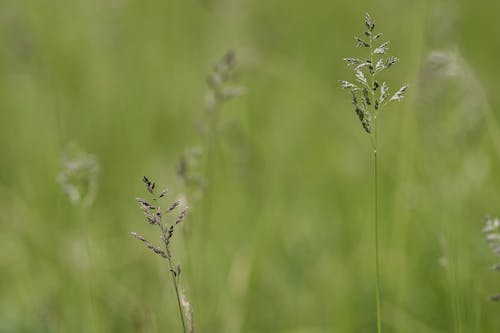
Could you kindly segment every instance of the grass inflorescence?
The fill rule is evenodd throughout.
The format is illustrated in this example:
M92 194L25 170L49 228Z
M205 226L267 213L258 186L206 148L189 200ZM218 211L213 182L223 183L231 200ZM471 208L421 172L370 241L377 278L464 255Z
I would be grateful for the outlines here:
M344 59L348 67L353 68L355 76L355 83L344 80L339 81L342 88L350 90L352 101L356 115L357 115L365 132L369 135L374 157L374 227L375 247L376 293L377 321L377 332L382 332L381 319L380 271L378 224L378 174L377 169L378 165L377 160L377 118L384 107L393 101L399 101L405 97L408 85L404 85L391 96L389 92L390 88L386 82L381 80L379 76L382 72L391 68L400 60L396 57L387 55L389 47L389 41L382 41L382 33L375 33L375 23L369 14L366 14L364 23L366 29L362 38L358 37L354 37L357 47L368 49L368 57L364 59L353 57L348 57Z
M192 309L186 297L182 292L179 285L179 281L181 274L181 266L175 263L170 243L173 237L176 227L183 222L187 212L187 208L182 209L178 215L170 222L165 221L167 216L171 214L181 206L181 202L177 200L170 204L167 209L162 209L159 201L166 197L168 191L166 189L157 194L156 184L148 179L147 177L143 177L146 188L152 197L152 201L148 201L142 198L136 198L136 199L144 213L147 221L150 225L157 226L159 231L163 246L156 246L138 233L134 232L129 234L140 241L155 254L167 260L172 281L175 291L178 304L180 318L184 333L186 333L189 327L189 332L194 332L194 325ZM185 316L189 326L186 328ZM185 313L183 315L183 308Z
M212 71L206 76L207 90L205 97L203 117L199 118L198 128L202 143L195 146L187 146L184 151L177 164L177 175L181 180L186 191L191 193L193 202L201 199L209 187L212 181L214 171L215 157L217 153L218 135L220 130L222 111L224 105L231 100L240 97L246 93L246 87L237 85L236 82L238 78L236 55L233 50L228 50L224 54L213 66ZM207 220L207 213L205 217Z
M399 58L387 55L390 41L382 41L382 33L375 33L375 23L369 14L365 14L365 27L364 38L354 37L357 47L369 49L369 55L368 59L364 59L353 57L343 58L347 66L353 68L355 75L355 84L345 80L339 80L342 88L350 90L354 109L364 129L371 137L373 148L376 150L377 118L384 107L393 101L399 101L404 98L409 85L405 84L390 97L390 89L387 83L379 78L380 73L394 66L399 60Z

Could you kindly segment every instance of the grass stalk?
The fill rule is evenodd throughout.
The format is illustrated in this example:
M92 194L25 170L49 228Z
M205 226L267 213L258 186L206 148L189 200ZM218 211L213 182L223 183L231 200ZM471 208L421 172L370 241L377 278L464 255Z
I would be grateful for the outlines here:
M374 169L374 227L375 249L375 257L376 283L376 296L377 318L377 332L380 333L382 332L381 325L381 303L380 280L380 265L379 250L378 209L378 183L377 152L376 147L373 151Z
M377 115L376 110L374 110L373 117L373 129L371 136L373 152L374 168L374 233L375 255L374 262L375 260L376 283L376 297L377 319L377 332L382 333L381 324L381 303L380 280L380 268L379 245L378 210L378 172L377 149ZM370 62L373 65L373 34L369 34ZM371 87L375 87L375 73L370 72L371 82ZM372 102L376 100L375 93L375 89L371 89Z
M149 224L158 226L164 246L164 249L157 247L140 235L134 232L129 233L135 238L144 243L146 247L156 254L168 261L169 269L176 296L181 324L183 329L183 333L188 333L187 329L185 317L182 310L185 309L187 318L189 325L189 332L194 332L194 324L189 304L184 295L181 295L179 284L179 279L181 272L180 265L175 265L170 245L170 243L177 225L183 221L187 212L187 208L181 211L175 220L169 223L164 223L163 218L182 204L179 200L174 201L166 210L162 210L159 204L160 199L164 198L168 192L165 188L158 196L155 191L155 183L151 182L148 178L144 177L143 180L148 191L153 197L153 205L140 197L136 199L143 211L147 221Z
M169 246L169 240L168 231L166 227L163 223L159 223L158 225L161 231L162 235L162 239L164 243L165 248L166 258L168 261L169 266L169 270L172 280L175 291L177 301L178 305L178 309L181 323L182 323L183 333L187 333L186 328L180 297L178 281L177 280L178 275L177 270L174 265L171 252Z
M400 60L392 56L387 56L389 42L380 42L381 33L374 34L375 24L369 14L365 14L365 24L366 29L362 38L355 36L356 46L361 48L365 48L369 50L369 59L365 60L358 58L349 57L344 59L349 67L353 67L356 80L354 84L348 81L340 80L342 88L350 90L352 98L352 102L355 112L359 119L363 128L369 137L373 152L374 184L374 191L373 195L374 203L374 235L375 253L374 258L375 270L376 292L377 332L382 333L381 313L380 270L379 239L378 202L378 172L377 149L377 118L384 107L392 101L399 101L405 96L407 89L407 85L404 85L390 97L389 92L389 87L385 81L379 83L377 75L383 71L389 69Z

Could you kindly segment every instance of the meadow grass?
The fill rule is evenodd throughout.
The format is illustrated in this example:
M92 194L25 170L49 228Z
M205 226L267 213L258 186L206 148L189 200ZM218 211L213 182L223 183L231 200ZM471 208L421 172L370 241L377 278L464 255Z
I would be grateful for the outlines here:
M339 80L342 88L351 90L352 102L355 112L358 117L365 132L368 133L373 152L373 171L374 231L374 256L376 288L377 332L382 332L382 326L380 280L379 235L378 206L378 187L377 138L377 119L386 105L392 101L400 101L405 95L408 87L406 84L390 96L389 91L389 86L377 76L381 72L390 68L398 62L398 58L391 56L386 56L388 49L389 41L380 41L383 33L375 33L375 23L369 14L365 14L365 29L363 38L355 37L356 46L369 49L369 57L363 59L350 57L344 59L348 65L354 68L356 83L352 83L344 80Z
M146 172L178 194L185 190L176 180L176 165L187 144L200 140L195 123L205 106L206 72L228 47L235 49L242 69L241 83L250 90L244 98L235 99L227 109L228 139L221 141L213 174L212 208L213 216L203 279L213 297L203 297L194 290L192 266L197 267L189 243L199 247L203 233L170 244L183 269L182 278L192 303L198 331L251 332L373 332L377 321L374 300L372 191L368 191L373 155L366 137L344 93L336 88L336 81L348 73L339 59L350 54L351 31L358 31L364 10L371 12L391 39L390 48L403 60L398 70L386 72L388 82L411 82L407 101L387 106L387 116L378 125L378 201L382 320L384 332L455 332L459 321L462 332L495 332L500 326L497 303L488 298L500 289L498 275L488 270L493 258L483 238L480 221L486 212L498 217L500 179L497 129L499 101L497 63L498 2L487 0L480 6L471 1L377 1L369 5L351 2L257 1L229 1L223 0L163 2L123 1L51 1L43 4L32 0L3 2L0 17L0 115L0 273L0 332L89 332L93 324L99 332L179 332L181 325L169 269L157 255L147 255L126 233L133 229L152 242L159 240L157 230L138 225L138 211L130 201L145 190L138 180ZM57 181L62 153L72 140L97 158L101 167L96 199L81 219ZM92 270L86 264L82 223L91 242ZM196 227L198 206L193 205L192 216L175 237ZM458 68L452 57L441 57L440 62L426 60L436 51L459 55ZM92 312L86 277L91 279L95 297ZM216 322L200 320L203 311Z
M156 246L139 234L135 232L129 232L132 236L143 243L154 253L167 260L169 272L175 292L180 320L182 327L184 333L190 332L194 332L194 321L190 305L180 288L179 280L181 275L181 266L175 262L170 245L172 239L177 225L183 222L188 208L183 209L174 220L164 222L166 218L181 205L181 200L176 200L167 207L164 211L159 204L166 197L168 190L164 189L159 193L155 190L156 184L144 176L142 181L145 183L147 190L152 196L152 201L139 198L136 199L142 209L148 223L154 226L158 226L160 237L163 243L164 248ZM183 307L185 311L189 326L187 327L183 312Z

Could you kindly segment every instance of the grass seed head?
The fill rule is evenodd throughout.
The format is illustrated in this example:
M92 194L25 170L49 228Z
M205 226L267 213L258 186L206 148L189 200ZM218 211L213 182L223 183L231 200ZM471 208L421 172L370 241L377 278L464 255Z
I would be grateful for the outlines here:
M369 48L369 59L365 60L355 57L349 57L343 58L347 66L353 68L356 84L350 82L345 80L339 80L341 88L350 90L352 95L352 103L363 128L368 134L372 135L375 125L373 120L377 118L377 114L391 101L401 101L405 96L408 88L407 84L403 85L396 93L389 98L389 88L385 81L380 85L377 76L382 72L394 66L400 60L396 57L392 56L385 57L389 49L389 41L379 42L382 33L373 34L375 27L375 23L371 16L367 13L365 16L365 30L364 34L365 38L355 37L356 47ZM361 103L357 102L361 99Z

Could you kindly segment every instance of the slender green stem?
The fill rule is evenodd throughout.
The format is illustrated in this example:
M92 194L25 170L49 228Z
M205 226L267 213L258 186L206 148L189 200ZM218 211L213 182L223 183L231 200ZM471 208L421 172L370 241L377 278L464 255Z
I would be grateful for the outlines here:
M378 182L377 159L377 109L373 106L372 118L373 116L372 123L373 125L370 137L373 149L374 163L374 221L375 255L376 285L376 296L377 318L377 332L382 333L381 322L381 308L380 277L379 250L378 223ZM370 91L372 98L372 103L375 103L375 93L374 89L375 77L375 70L371 68L371 82ZM370 59L370 64L374 67L373 54L373 38L371 33L369 37Z
M170 257L168 259L170 270L171 275L175 290L177 300L178 304L179 314L180 316L183 329L183 333L187 333L184 319L184 316L182 312L182 307L181 303L179 290L178 286L172 261ZM170 256L170 254L167 255Z
M98 332L97 324L96 323L98 318L96 308L95 289L92 272L93 274L94 265L92 253L91 239L88 228L87 219L87 210L83 207L79 207L78 214L78 219L80 223L80 228L83 232L85 239L85 250L89 267L86 270L86 283L88 290L89 302L91 319L91 323L94 332Z
M165 247L167 259L169 264L169 269L174 287L178 304L179 314L181 321L184 333L186 333L186 327L182 310L181 300L180 299L180 295L177 278L176 274L177 274L172 261L172 256L167 239L167 234L166 236L167 229L165 225L161 221L158 225L161 231Z
M205 229L203 234L208 235L210 231L211 225L213 202L215 166L216 160L218 135L217 130L219 114L220 111L219 106L220 102L216 102L216 107L210 110L211 114L209 114L209 126L207 136L205 139L205 152L206 156L205 163L205 172L204 174L206 185L204 196L203 215L204 221L203 225ZM205 254L205 249L207 237L203 237L202 249Z
M375 146L374 152L373 150L374 156L374 219L375 253L375 257L376 279L376 294L377 316L377 332L381 333L381 310L380 297L381 299L380 290L380 278L379 251L378 228L378 202L377 169L377 151Z

